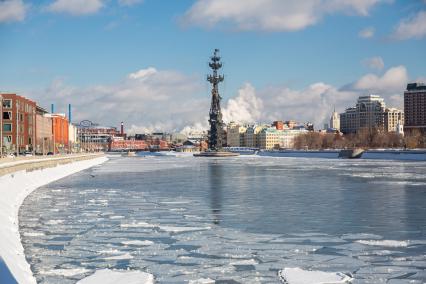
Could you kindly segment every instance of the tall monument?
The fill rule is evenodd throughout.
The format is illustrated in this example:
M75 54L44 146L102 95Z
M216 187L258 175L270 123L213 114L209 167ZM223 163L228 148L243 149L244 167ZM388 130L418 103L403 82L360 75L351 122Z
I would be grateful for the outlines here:
M209 65L212 70L212 74L207 76L207 81L211 83L212 87L211 95L212 95L211 101L211 105L209 115L209 119L210 129L208 137L208 144L209 150L214 151L221 151L224 137L222 116L220 103L221 99L219 92L219 83L224 80L224 76L217 73L222 66L222 64L220 61L219 50L215 49Z
M213 56L212 55L210 59L209 65L212 70L212 74L207 76L207 81L211 83L212 87L211 94L211 104L209 114L209 119L210 129L208 133L208 150L204 152L199 153L195 153L194 156L199 157L228 157L237 156L240 154L224 151L223 150L223 146L225 138L224 132L223 128L224 124L222 120L222 115L220 103L222 98L219 93L219 83L224 81L224 76L219 74L219 69L221 69L222 65L219 54L219 50L215 48Z

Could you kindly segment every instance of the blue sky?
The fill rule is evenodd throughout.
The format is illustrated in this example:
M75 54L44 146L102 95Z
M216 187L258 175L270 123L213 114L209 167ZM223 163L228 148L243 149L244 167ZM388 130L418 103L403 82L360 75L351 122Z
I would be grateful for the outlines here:
M102 123L116 125L123 119L137 132L161 128L169 130L204 126L208 105L209 90L204 78L208 70L206 62L213 49L220 48L225 65L226 81L222 89L225 118L242 122L267 121L274 119L294 119L322 124L326 119L333 104L340 111L354 103L358 94L374 92L384 96L389 105L402 107L402 92L407 81L423 80L426 76L426 1L334 0L175 0L49 0L37 1L7 0L0 3L0 90L21 93L47 106L54 101L61 108L67 103L73 103L77 119L91 119ZM150 68L155 71L141 77L130 79L130 74ZM110 112L116 105L124 109L118 116L111 117ZM93 112L89 105L98 105L105 114ZM310 113L319 107L321 111L314 116Z

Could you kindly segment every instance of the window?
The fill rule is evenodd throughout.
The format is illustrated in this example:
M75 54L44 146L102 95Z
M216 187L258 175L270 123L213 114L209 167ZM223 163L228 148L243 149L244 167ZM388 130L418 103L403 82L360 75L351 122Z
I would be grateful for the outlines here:
M3 131L7 132L11 132L12 130L12 124L8 123L5 123L3 126Z
M8 99L3 99L3 108L12 108L12 100Z
M3 139L4 144L7 145L8 145L12 143L12 136L8 135L9 136L4 136Z
M6 120L11 120L12 118L12 112L8 111L7 112L3 112L3 119Z

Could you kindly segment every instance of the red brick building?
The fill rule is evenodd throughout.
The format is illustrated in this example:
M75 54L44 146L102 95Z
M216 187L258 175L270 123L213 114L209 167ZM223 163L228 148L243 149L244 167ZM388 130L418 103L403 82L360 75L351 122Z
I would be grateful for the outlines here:
M14 94L0 94L2 103L0 107L1 111L1 129L0 136L2 142L3 152L12 153L18 152L22 153L26 151L33 151L36 138L36 103L33 101L21 96Z

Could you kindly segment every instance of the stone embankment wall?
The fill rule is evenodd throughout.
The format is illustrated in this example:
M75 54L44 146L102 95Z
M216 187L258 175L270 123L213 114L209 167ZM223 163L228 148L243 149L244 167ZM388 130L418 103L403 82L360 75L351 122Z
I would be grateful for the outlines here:
M95 154L80 154L57 156L48 156L17 158L8 158L0 159L0 176L20 171L31 171L48 168L55 167L61 165L94 158L104 156L104 153L99 153Z

